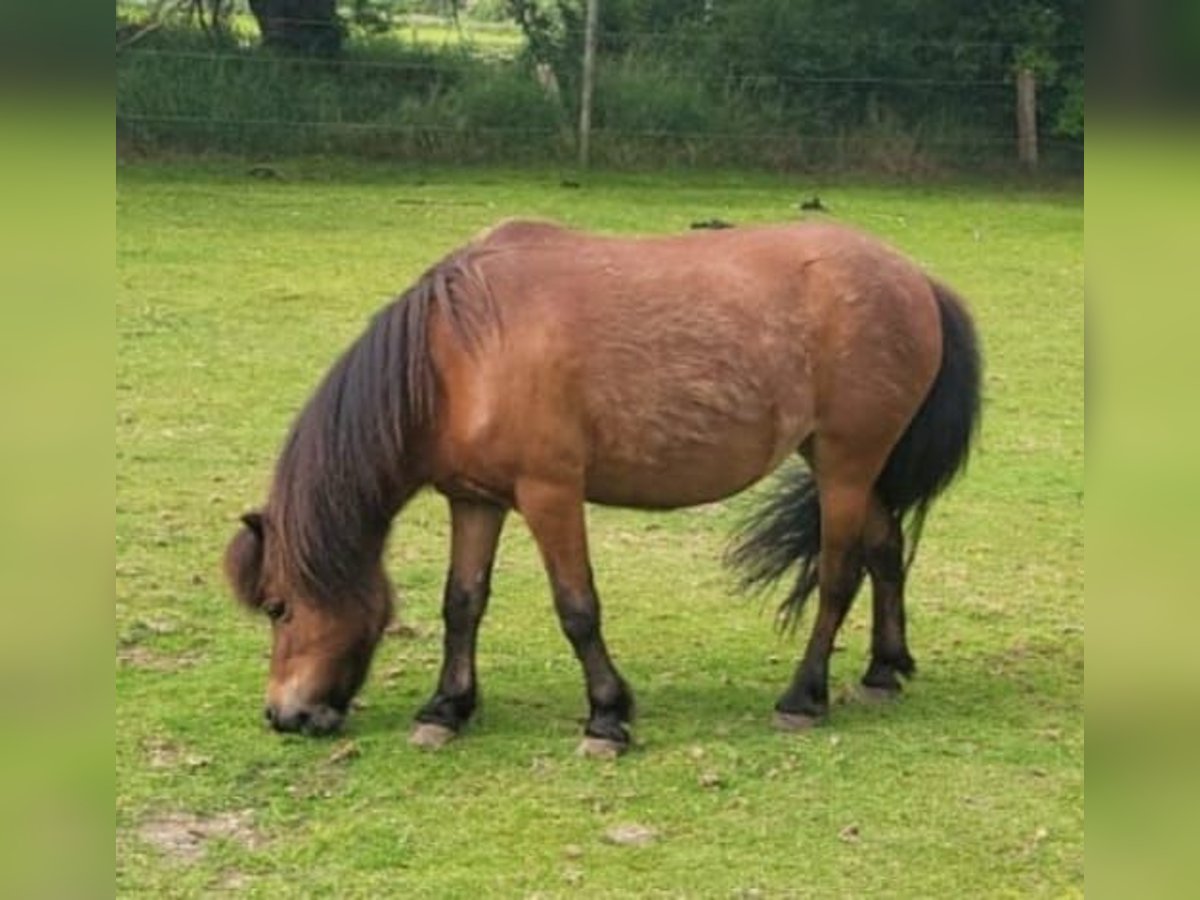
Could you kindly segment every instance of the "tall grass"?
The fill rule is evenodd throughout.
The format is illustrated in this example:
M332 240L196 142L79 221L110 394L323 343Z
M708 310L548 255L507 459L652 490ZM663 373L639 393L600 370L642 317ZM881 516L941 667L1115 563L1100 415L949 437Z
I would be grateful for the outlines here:
M486 61L470 53L469 47L436 49L387 41L363 42L337 61L295 57L235 45L213 47L186 31L160 34L117 58L117 110L120 132L125 141L142 151L183 150L254 154L277 153L344 152L373 156L433 156L440 159L487 158L525 145L537 159L557 153L563 121L557 102L514 63Z
M253 155L336 153L404 160L565 162L574 157L576 102L539 78L527 61L477 53L469 42L439 46L409 43L390 36L356 38L339 60L288 57L232 41L219 47L189 29L163 29L117 56L117 131L125 149L145 154L185 151ZM598 69L594 114L593 158L601 165L647 167L667 163L753 166L776 169L853 168L902 174L942 169L989 170L1011 164L1010 122L998 123L974 114L962 98L925 88L834 83L783 84L767 79L720 79L684 57L635 53L604 61Z

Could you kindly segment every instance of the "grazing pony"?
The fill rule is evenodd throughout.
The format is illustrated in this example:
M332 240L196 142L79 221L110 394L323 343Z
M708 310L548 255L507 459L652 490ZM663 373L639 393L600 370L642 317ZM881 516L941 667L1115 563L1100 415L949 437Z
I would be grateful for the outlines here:
M539 222L511 221L486 232L429 269L405 294L381 310L334 366L299 415L279 458L268 500L260 511L248 513L226 552L225 569L238 599L270 617L274 636L265 716L277 730L326 733L340 725L391 615L393 599L381 561L392 519L420 488L431 485L449 500L452 538L444 602L444 658L436 690L417 715L414 743L436 746L463 729L476 705L475 638L487 605L494 554L508 510L518 510L538 543L562 628L582 666L590 708L584 749L611 754L627 747L634 699L606 649L587 544L584 503L670 510L725 498L757 483L795 453L804 459L738 536L730 554L748 586L769 583L793 570L796 580L780 611L793 618L815 588L820 605L803 659L776 706L776 723L785 728L804 727L828 713L828 664L835 636L865 575L873 585L873 631L865 687L892 694L914 669L905 634L904 581L926 509L965 463L979 414L980 362L970 317L954 294L890 248L859 232L822 223L727 229L639 239L598 236Z

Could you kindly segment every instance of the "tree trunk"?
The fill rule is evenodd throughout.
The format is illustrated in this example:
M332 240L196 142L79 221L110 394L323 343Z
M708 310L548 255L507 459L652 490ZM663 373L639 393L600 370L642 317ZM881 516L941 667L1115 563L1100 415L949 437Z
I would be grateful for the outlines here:
M331 56L339 53L344 33L342 23L337 15L336 0L250 0L250 8L258 23L263 46L314 55Z

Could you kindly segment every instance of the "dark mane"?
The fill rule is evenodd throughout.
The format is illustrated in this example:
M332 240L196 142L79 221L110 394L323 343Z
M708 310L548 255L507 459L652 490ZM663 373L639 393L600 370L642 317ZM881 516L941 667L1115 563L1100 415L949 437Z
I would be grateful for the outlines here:
M479 253L469 248L455 252L428 270L407 292L375 314L367 328L335 363L297 418L277 464L267 509L270 534L267 546L270 567L293 589L300 589L311 602L326 605L362 600L397 509L420 485L420 440L437 413L438 382L428 343L431 316L441 317L450 323L457 338L469 349L499 324L488 289L473 263Z

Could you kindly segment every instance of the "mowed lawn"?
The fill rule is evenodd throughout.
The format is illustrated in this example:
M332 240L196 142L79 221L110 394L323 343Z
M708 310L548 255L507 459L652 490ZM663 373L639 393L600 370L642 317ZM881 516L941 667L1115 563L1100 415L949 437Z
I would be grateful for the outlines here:
M573 190L553 171L370 169L327 162L279 164L276 178L254 178L239 164L127 166L117 172L116 871L118 895L190 896L227 891L251 896L424 897L622 896L721 897L1073 895L1084 891L1083 199L1075 193L998 186L879 187L733 174L589 177ZM519 518L509 521L481 643L482 714L464 738L433 755L407 746L410 717L432 688L440 655L440 597L448 528L441 498L424 494L399 517L386 558L410 628L384 642L358 708L341 737L317 740L268 734L261 720L268 630L229 601L218 559L242 511L262 501L284 430L323 372L378 307L449 250L503 216L540 216L612 233L677 232L712 216L740 223L796 220L797 202L816 190L836 218L883 235L970 299L987 354L984 429L967 474L933 510L909 588L910 638L920 671L898 703L868 706L853 695L866 661L870 599L860 595L833 660L830 722L802 736L771 731L770 708L787 681L802 640L772 631L773 601L739 598L718 559L731 525L750 498L668 515L592 508L590 540L609 642L641 705L634 752L613 763L574 757L584 705L581 675L555 620L537 554ZM654 832L643 847L610 842L609 829L634 823Z

